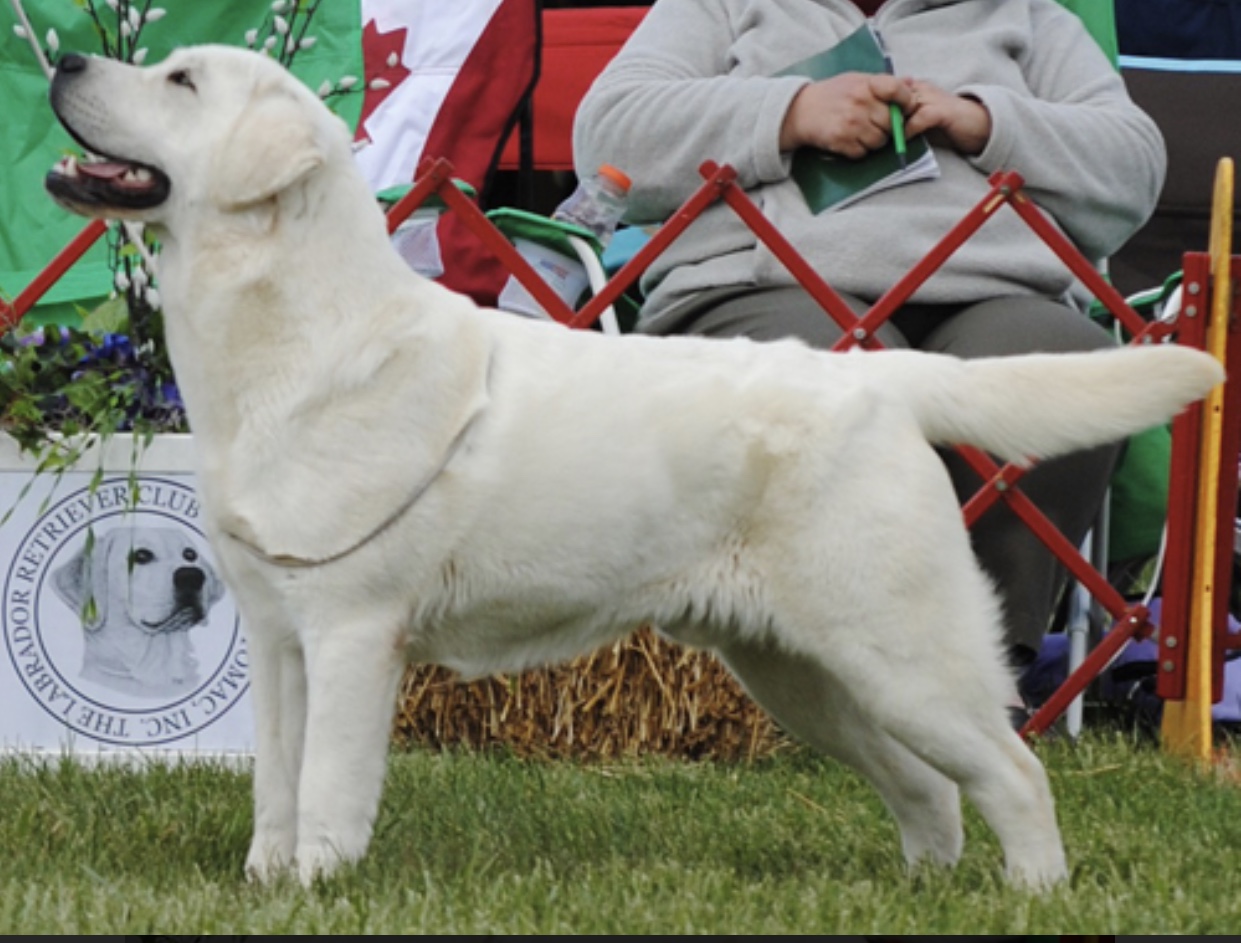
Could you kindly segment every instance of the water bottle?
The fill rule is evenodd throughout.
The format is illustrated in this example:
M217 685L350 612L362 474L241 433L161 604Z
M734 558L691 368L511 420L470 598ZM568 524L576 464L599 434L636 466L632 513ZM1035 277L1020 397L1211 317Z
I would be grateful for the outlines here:
M445 273L438 233L438 223L444 207L442 202L429 200L408 216L391 235L391 242L408 265L426 278L437 279Z
M557 207L552 215L552 219L581 227L594 235L602 248L608 244L626 210L631 181L627 175L612 165L603 164L594 176L582 180L574 192Z

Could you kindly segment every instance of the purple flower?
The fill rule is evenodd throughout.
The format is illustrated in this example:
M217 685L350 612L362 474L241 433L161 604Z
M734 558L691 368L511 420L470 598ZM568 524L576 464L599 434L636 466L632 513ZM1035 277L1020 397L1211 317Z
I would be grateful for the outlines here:
M67 328L48 325L37 329L29 334L19 338L19 342L22 346L31 347L40 347L52 342L59 344L67 343L70 339L71 333Z

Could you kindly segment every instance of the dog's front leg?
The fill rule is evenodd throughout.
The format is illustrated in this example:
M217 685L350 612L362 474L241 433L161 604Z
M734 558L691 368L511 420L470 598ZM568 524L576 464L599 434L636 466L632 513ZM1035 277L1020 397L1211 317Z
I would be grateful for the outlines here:
M386 627L354 622L336 626L306 644L309 709L299 794L296 856L298 876L305 885L331 873L339 864L358 860L367 850L382 790L397 690L405 662L390 622Z
M292 637L277 641L250 633L251 688L256 724L256 754L254 788L254 835L246 861L246 872L250 879L267 882L293 867L297 838L297 799L303 750L306 709L306 685L305 666L301 648Z

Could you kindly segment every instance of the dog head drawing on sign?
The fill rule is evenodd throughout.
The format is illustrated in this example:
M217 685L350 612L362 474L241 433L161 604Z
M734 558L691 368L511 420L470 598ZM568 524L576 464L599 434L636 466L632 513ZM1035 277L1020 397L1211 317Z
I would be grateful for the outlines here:
M53 573L52 583L59 597L79 615L84 633L83 678L126 693L155 696L187 690L198 681L197 665L189 629L205 624L210 608L223 597L223 585L212 566L186 534L176 528L117 527L89 540L72 558Z

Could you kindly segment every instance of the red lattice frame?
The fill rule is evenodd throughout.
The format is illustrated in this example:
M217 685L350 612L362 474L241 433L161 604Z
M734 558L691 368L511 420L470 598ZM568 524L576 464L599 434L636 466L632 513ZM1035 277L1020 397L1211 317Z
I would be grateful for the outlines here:
M874 332L962 245L995 213L1010 206L1133 337L1132 343L1154 343L1176 334L1176 340L1202 349L1204 317L1184 317L1179 325L1145 321L1022 191L1023 178L1013 171L992 174L988 193L943 238L864 314L858 317L737 185L734 169L708 161L699 167L704 183L579 311L573 311L554 293L478 208L451 183L452 166L443 160L424 163L417 184L389 213L390 231L433 192L468 220L469 226L555 319L573 328L590 327L688 227L709 205L723 199L846 333L833 349L882 347ZM1154 630L1146 606L1128 602L1017 487L1024 470L1010 464L1001 467L986 453L969 446L957 449L984 482L962 509L968 527L998 501L1003 501L1031 529L1114 620L1112 629L1021 731L1027 735L1043 733L1132 638L1148 638ZM1193 407L1175 421L1167 562L1162 609L1160 695L1170 699L1183 698L1198 452L1197 437L1199 407ZM1221 688L1227 593L1214 596L1218 609L1214 688L1217 699ZM1205 255L1186 254L1186 285L1209 293L1209 278L1202 275ZM1232 527L1222 527L1216 586L1227 586ZM1236 485L1236 461L1219 471L1221 489ZM1223 448L1224 455L1237 456L1241 425L1228 423L1239 430Z
M101 220L91 220L75 238L68 243L11 303L0 299L0 334L4 333L17 325L28 311L32 309L49 289L76 263L107 230L108 224Z

